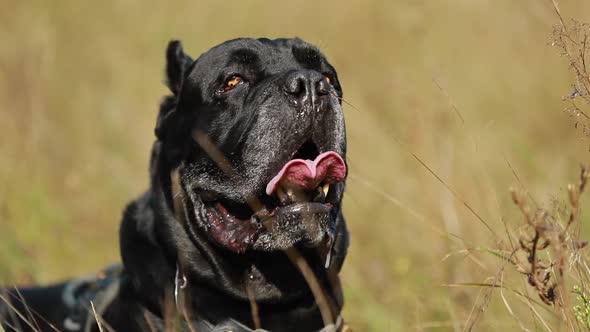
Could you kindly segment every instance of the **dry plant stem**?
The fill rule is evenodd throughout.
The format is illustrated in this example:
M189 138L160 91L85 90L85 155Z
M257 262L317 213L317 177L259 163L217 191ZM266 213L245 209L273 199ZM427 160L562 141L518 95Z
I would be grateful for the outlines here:
M215 145L210 139L207 134L196 129L193 133L193 138L217 165L230 179L234 181L239 179L239 175L235 171L229 160L227 160L223 154ZM246 196L244 198L253 211L258 211L263 208L263 204L255 197Z
M21 328L17 328L17 327L13 325L8 323L9 322L3 322L6 326L10 328L14 331L22 331L22 329ZM3 328L1 331L4 332ZM0 327L2 327L1 325Z
M0 295L0 299L4 302L5 302L7 306L11 309L11 312L14 312L20 319L26 323L26 325L34 331L39 331L39 329L35 329L35 325L34 327L23 314L15 308L9 300L2 295ZM56 331L60 331L58 330L56 329Z
M573 222L578 219L579 213L579 200L581 193L583 193L586 187L587 181L590 176L590 172L582 166L580 177L580 182L578 186L570 185L568 186L568 190L569 198L571 206L571 210L566 227L565 226L564 233L565 233Z
M565 25L560 11L559 8L557 0L551 0L552 2L553 7L555 11L555 12L559 19L562 27L565 29Z
M590 76L588 73L587 61L586 57L589 44L590 28L589 24L572 20L566 24L561 15L559 9L555 0L553 2L555 12L559 18L561 24L554 29L553 36L554 38L553 45L561 49L561 55L567 59L570 68L575 76L574 91L563 99L569 102L570 106L566 111L576 118L575 123L575 128L581 127L583 136L590 137L590 117L579 107L590 105ZM575 253L575 250L583 248L587 245L587 241L578 241L569 237L569 230L579 217L579 196L585 189L589 172L584 168L580 175L580 182L578 186L570 185L568 188L569 202L571 206L571 210L560 239L562 243L570 245L570 250L575 257L574 260L580 260L580 256ZM587 287L590 271L587 267L586 261L582 260L573 265L578 274L579 281L582 285L584 289ZM582 106L575 102L578 97L583 99L584 103ZM560 267L565 264L564 257L560 257ZM568 250L567 246L564 245L564 250Z
M455 284L444 284L441 286L448 287L469 287L478 288L483 287L498 288L502 287L502 288L510 291L519 297L522 301L526 301L525 300L542 308L550 315L554 318L557 318L556 314L549 309L545 306L540 306L543 304L536 300L531 298L528 294L522 292L516 289L508 287L504 285L487 283L457 283Z
M362 185L373 192L379 195L386 200L403 210L421 224L429 228L433 231L442 236L458 239L460 241L467 241L457 235L448 232L434 225L427 221L434 219L434 217L426 216L420 213L416 210L390 193L385 191L381 189L375 184L370 182L365 179L353 174L349 174L347 179L354 181Z
M492 287L480 287L480 291L478 295L470 313L463 331L472 331L475 325L487 307L491 299L492 291L493 293L494 288L498 287L497 282L496 284L497 279L493 277L493 282ZM480 298L482 298L480 305L477 304Z
M517 315L514 312L504 294L504 267L503 265L500 271L501 272L500 279L500 285L499 289L501 298L508 312L515 320L519 325L519 327L523 330L527 332L530 332L530 330L526 328L524 324L521 319L519 319Z
M437 87L445 96L449 102L450 105L453 110L457 115L461 121L462 124L465 124L465 121L462 115L457 107L446 90L442 87L436 78L432 77L433 82Z
M576 78L582 89L584 94L587 94L590 90L590 78L588 74L586 63L586 53L588 38L588 36L584 31L582 36L578 36L580 28L585 26L585 24L580 24L574 21L573 25L573 29L567 29L565 23L564 25L562 20L561 31L557 37L561 43L560 45L568 59L571 67L576 75Z
M487 288L483 297L482 301L478 307L475 303L467 321L464 331L472 331L476 323L480 317L486 309L490 302L493 291L496 288L500 288L500 293L503 287L503 275L506 263L511 261L504 259L501 264L501 266L495 276L490 278L492 281L491 285L484 282L484 283L480 285L480 291L478 295L478 300L480 296L484 291L484 288Z
M514 203L520 210L524 220L523 232L519 238L520 248L526 255L526 261L516 262L517 270L527 276L526 280L535 290L545 304L555 306L568 329L574 331L577 323L572 312L566 285L566 265L569 261L568 257L575 255L578 250L586 246L586 242L578 241L569 231L574 223L579 222L580 198L586 187L590 175L586 167L581 167L580 177L577 185L568 185L569 211L565 225L560 224L558 215L553 215L544 209L538 208L533 213L527 202L525 195L514 190L510 192ZM539 258L539 252L546 249L550 250L547 259ZM533 233L532 237L526 235L526 230Z
M98 318L98 316L95 309L94 304L91 300L90 304L91 304L92 311L98 326L100 332L103 332L103 329Z
M295 248L291 247L284 252L294 265L299 269L311 290L314 296L322 317L325 326L334 323L334 318L326 295L317 278L303 257ZM233 180L238 179L238 175L231 164L205 133L196 129L192 134L193 138L200 146L218 166L227 175ZM255 197L245 197L247 203L253 211L257 211L263 208L263 204ZM254 322L259 321L259 317L253 317ZM258 311L252 310L253 313Z
M493 229L474 209L454 191L446 182L439 177L437 173L432 170L425 162L414 153L410 152L411 155L432 175L459 201L491 232L495 239L499 238L496 233Z
M165 292L165 296L162 307L163 307L164 331L176 331L181 327L177 323L179 315L176 308L174 304L172 293L169 291Z
M91 300L90 305L91 303L91 308L90 308L86 305L85 304L85 308L89 313L92 312L96 322L99 327L100 331L102 332L102 328L106 329L109 332L116 332L101 316L96 313L94 309L94 305Z
M518 271L528 276L527 280L530 285L534 287L541 299L547 304L555 304L555 299L556 283L549 283L550 274L549 272L550 266L540 262L537 257L538 251L547 248L551 242L547 234L548 228L545 223L546 215L545 211L540 210L533 216L524 196L513 190L511 190L512 201L519 207L524 218L526 226L533 229L534 233L533 238L529 240L526 236L522 235L519 239L520 249L527 253L527 262L517 265L521 267ZM531 267L528 270L521 266L528 263ZM539 267L542 263L542 270L539 272ZM541 239L543 242L539 245Z
M251 288L247 284L246 289L246 290L250 303L251 311L251 315L253 320L255 329L261 329L261 325L259 312L259 308L257 302L256 302L254 294Z
M40 331L41 330L28 305L26 305L26 302L24 298L18 288L14 287L14 290L17 294L19 299L24 305L27 315L29 318L35 325L38 331Z
M147 311L144 310L143 312L143 316L144 320L146 323L147 327L148 327L150 332L156 332L156 331L155 327L151 321L148 316Z
M291 261L295 264L302 274L309 286L315 298L319 308L325 325L333 324L334 320L329 303L321 286L313 271L309 266L307 262L295 248L292 247L285 250L285 252Z
M560 13L556 3L554 1L554 8L560 20L561 25L554 27L552 45L561 49L561 55L567 59L570 68L575 77L575 81L573 85L573 92L563 98L569 105L565 110L574 120L574 127L581 131L582 139L590 136L590 116L581 108L587 108L590 104L590 77L587 65L589 59L586 59L590 42L590 24L579 22L573 19L566 25ZM585 102L581 105L576 102L580 97Z
M24 321L28 324L30 324L29 320L25 319L23 314L14 307L10 301L6 292L0 290L0 300L6 304L10 310L11 317L19 327L14 330L19 331L23 330L22 326L20 326L20 321L16 319L15 314ZM24 300L24 299L16 287L13 288L19 296L18 300L27 310L31 316L31 317L35 316L39 319L45 323L53 330L57 332L61 332L57 328L38 313L29 307ZM37 325L37 329L32 329L35 331L40 331ZM36 324L34 318L33 320Z

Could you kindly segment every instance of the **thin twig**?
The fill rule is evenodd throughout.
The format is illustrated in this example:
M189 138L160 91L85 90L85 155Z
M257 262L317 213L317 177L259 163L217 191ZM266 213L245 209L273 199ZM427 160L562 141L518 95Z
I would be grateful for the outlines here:
M95 309L93 301L90 301L90 303L92 310L94 316L98 327L100 332L103 332L103 329L97 314Z

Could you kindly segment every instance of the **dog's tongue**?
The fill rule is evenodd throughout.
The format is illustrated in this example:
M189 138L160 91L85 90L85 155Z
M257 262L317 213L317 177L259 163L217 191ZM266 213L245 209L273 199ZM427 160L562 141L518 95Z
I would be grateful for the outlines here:
M343 181L346 175L346 166L341 156L337 152L330 151L321 154L314 160L293 159L287 163L267 185L266 190L267 195L271 195L276 189L279 184L289 187L294 187L307 190L313 190L319 187L320 184L334 184Z

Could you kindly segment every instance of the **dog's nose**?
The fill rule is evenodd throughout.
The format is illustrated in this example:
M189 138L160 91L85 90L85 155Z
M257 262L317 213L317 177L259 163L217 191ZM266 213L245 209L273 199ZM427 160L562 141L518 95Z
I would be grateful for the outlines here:
M286 77L284 84L284 89L294 103L298 106L302 106L306 104L313 106L317 103L318 98L329 94L329 81L320 73L313 70L298 70L289 73Z

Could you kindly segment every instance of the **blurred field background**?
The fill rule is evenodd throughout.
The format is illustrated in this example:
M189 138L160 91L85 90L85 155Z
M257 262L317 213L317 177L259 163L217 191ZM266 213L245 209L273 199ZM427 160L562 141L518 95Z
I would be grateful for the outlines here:
M550 46L552 26L559 23L550 1L478 0L395 1L215 2L181 1L173 3L127 0L88 2L27 0L0 4L0 284L45 283L92 272L118 260L118 226L123 206L147 187L147 164L159 100L167 91L162 83L166 42L174 37L182 40L188 53L195 56L223 40L242 36L301 37L319 46L338 69L346 100L355 107L345 106L348 127L350 172L345 205L352 243L342 276L346 298L345 317L357 331L461 331L473 324L473 331L492 331L547 330L521 298L508 291L484 296L488 290L475 287L444 287L448 284L481 283L496 275L503 263L496 257L474 249L495 248L508 238L503 223L514 233L523 220L510 198L509 187L526 189L539 205L556 206L566 198L565 185L577 180L580 162L588 162L590 143L567 112L562 97L571 92L573 77L559 51ZM560 2L563 16L590 22L590 2L582 0ZM536 297L521 276L507 268L504 283ZM534 306L556 332L563 329L550 306ZM418 157L456 193L456 197L429 172L412 154ZM581 238L590 238L590 228L583 212ZM493 229L495 237L463 203L467 203ZM481 301L488 302L480 316Z

